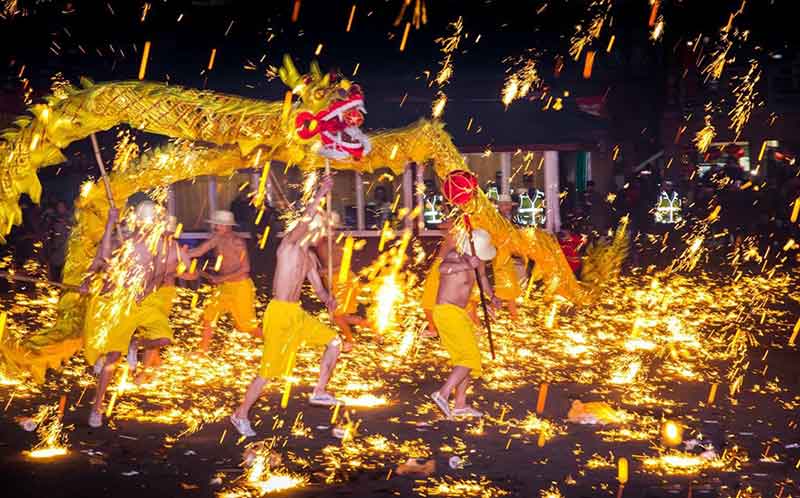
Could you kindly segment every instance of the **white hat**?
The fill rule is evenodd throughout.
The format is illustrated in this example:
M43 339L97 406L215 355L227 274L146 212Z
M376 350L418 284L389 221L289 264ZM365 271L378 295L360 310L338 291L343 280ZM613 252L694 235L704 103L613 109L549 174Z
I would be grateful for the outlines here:
M237 226L234 215L231 211L223 210L217 210L212 213L212 217L206 221L213 225Z
M481 261L488 261L494 259L497 253L496 248L492 245L489 233L482 229L474 229L472 232L472 239L474 243L476 255ZM468 255L473 255L468 234L463 237L459 244L459 249L461 253Z
M498 197L498 202L511 203L513 202L510 194L500 194L499 199Z
M174 232L178 229L177 228L178 221L176 217L172 215L167 216L166 231L169 232Z
M136 206L135 211L135 216L136 222L148 224L153 223L158 215L157 207L155 203L148 200L146 200L141 202Z

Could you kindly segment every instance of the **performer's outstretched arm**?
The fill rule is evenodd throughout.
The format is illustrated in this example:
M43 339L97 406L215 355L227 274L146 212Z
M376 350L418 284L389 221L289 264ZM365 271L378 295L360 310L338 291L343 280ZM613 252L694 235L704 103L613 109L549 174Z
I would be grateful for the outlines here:
M210 238L201 244L197 247L193 249L188 250L188 256L193 259L201 256L205 254L216 247L218 241L216 235L212 234L211 238Z
M111 258L113 252L112 241L112 235L115 229L116 223L119 217L119 210L111 206L108 212L108 217L103 236L101 240L96 254L80 286L80 293L88 293L89 283L93 275L104 270L106 268L108 260Z

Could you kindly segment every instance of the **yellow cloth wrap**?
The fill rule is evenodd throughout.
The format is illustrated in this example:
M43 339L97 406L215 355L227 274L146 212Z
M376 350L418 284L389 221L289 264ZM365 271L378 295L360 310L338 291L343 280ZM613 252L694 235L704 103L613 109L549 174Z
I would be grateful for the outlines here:
M255 331L258 327L255 311L255 287L252 279L247 278L233 282L224 282L216 286L214 291L203 311L203 322L208 323L215 323L222 314L231 313L235 328L240 331L249 332Z
M317 345L325 345L338 336L336 332L303 310L299 302L287 302L273 299L268 305L264 315L263 324L263 351L259 374L263 378L272 378L290 375L294 364L294 359L297 351L302 344Z
M495 293L498 298L504 301L514 301L523 293L519 281L519 279L511 252L504 248L498 248L497 254L493 262L494 281Z
M421 300L421 305L423 310L432 310L436 304L438 294L440 279L439 269L441 264L441 258L436 258L430 268L427 276L424 282L423 292Z
M438 304L433 309L433 320L436 327L442 344L449 354L452 366L461 366L469 368L472 377L477 378L482 374L481 358L473 323L466 310L458 306L450 304Z
M173 336L165 310L164 295L155 291L144 298L141 303L132 305L130 311L121 313L116 317L105 316L100 313L101 303L108 298L107 295L97 295L92 298L87 309L84 351L85 357L90 364L94 364L101 355L110 352L126 353L134 333L139 330L140 338L150 340L167 338L171 340ZM106 323L112 319L114 323ZM105 334L104 338L99 334Z

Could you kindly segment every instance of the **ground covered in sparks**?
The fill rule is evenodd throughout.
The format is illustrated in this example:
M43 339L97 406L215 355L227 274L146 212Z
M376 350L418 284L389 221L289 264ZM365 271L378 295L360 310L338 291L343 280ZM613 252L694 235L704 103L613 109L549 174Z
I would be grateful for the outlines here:
M447 356L436 340L420 336L425 321L417 301L419 288L397 305L392 327L380 339L363 332L355 349L341 358L330 389L349 404L336 412L308 406L306 400L315 377L320 350L304 349L299 356L286 410L280 407L284 384L270 384L253 412L258 438L242 442L226 419L256 371L260 360L260 342L221 323L211 356L197 357L190 355L199 338L199 309L190 307L194 291L181 289L171 318L178 342L163 353L163 367L151 381L137 386L128 379L113 382L118 397L107 427L92 431L86 424L93 383L82 358L76 358L42 387L5 375L0 386L0 467L6 496L179 496L259 496L268 493L296 496L474 496L589 497L618 495L619 458L627 459L628 477L622 496L796 497L800 447L796 421L800 357L789 341L798 319L797 278L791 274L712 276L699 273L689 276L634 273L611 284L592 305L575 309L563 303L544 303L535 291L515 321L502 312L494 328L497 360L491 361L484 336L485 376L473 391L475 405L488 415L480 422L443 420L427 397L445 377ZM7 311L6 334L23 335L53 322L57 290L18 285L0 298L0 310ZM612 420L606 425L574 424L566 417L573 401L609 403L594 415ZM662 432L666 420L675 421L668 438L684 440L676 449L664 446ZM428 471L416 475L402 475L410 457ZM61 395L67 395L62 427L56 422ZM41 420L39 432L23 430L32 419ZM261 315L267 300L262 291L258 311Z

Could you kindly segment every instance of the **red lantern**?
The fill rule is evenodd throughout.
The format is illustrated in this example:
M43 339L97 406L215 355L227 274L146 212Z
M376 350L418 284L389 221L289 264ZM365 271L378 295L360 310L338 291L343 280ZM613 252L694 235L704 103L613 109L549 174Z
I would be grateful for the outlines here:
M478 187L478 181L476 176L471 172L464 170L455 170L447 175L442 186L442 191L446 199L453 204L459 206L464 205L472 199L475 191Z

